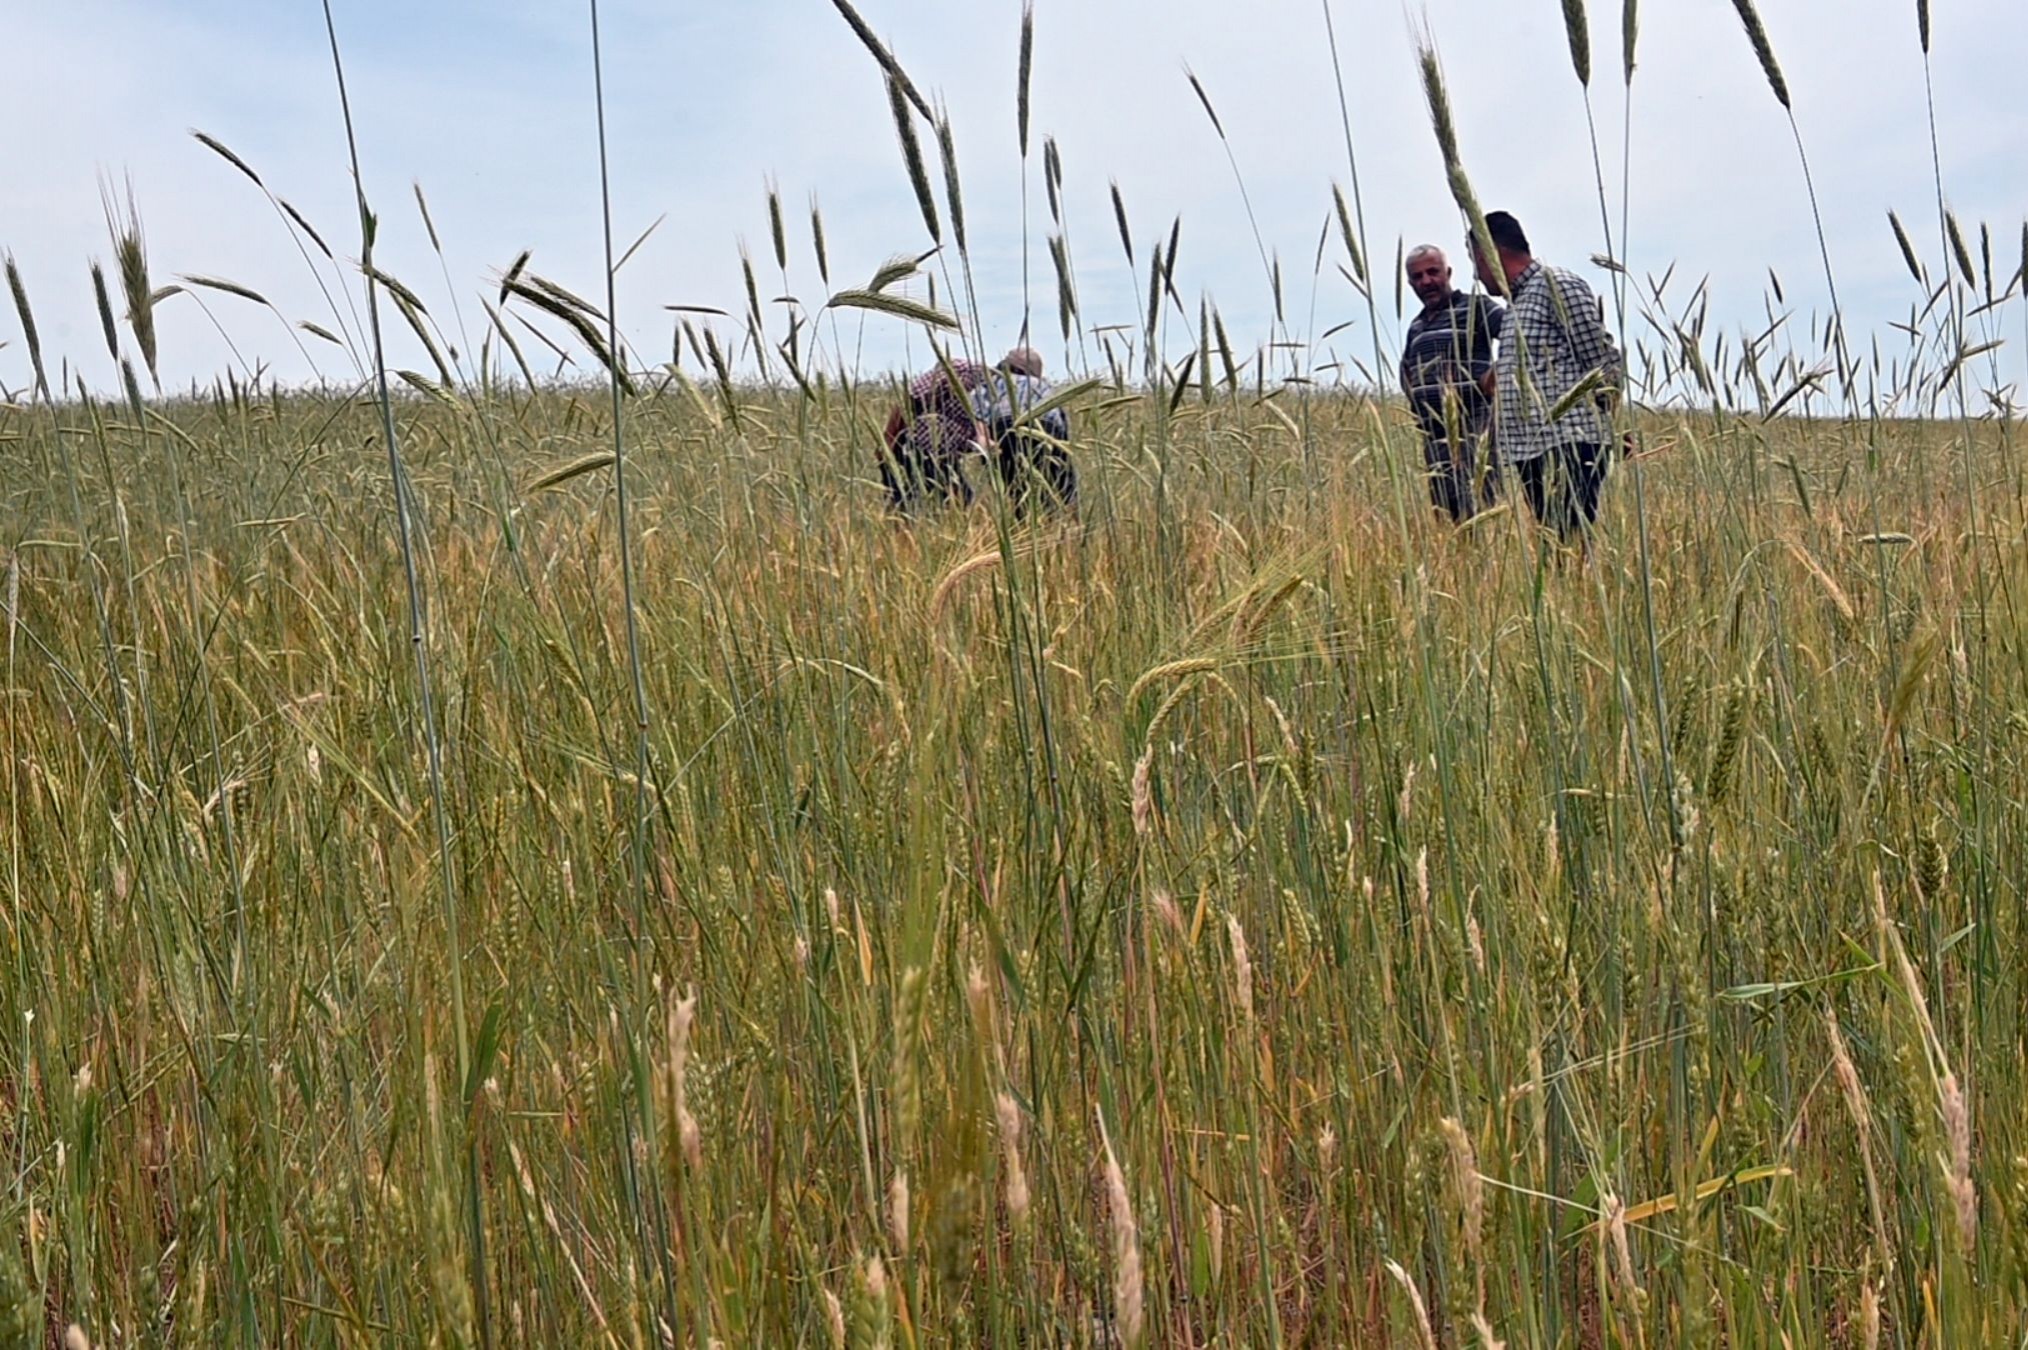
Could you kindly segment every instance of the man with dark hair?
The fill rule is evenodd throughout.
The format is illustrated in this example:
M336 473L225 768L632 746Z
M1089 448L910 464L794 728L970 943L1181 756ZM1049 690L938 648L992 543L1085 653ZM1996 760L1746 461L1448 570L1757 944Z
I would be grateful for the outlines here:
M1488 259L1475 236L1470 242L1477 273L1483 284L1510 297L1495 373L1493 433L1499 461L1513 470L1536 518L1568 539L1581 536L1595 521L1613 437L1612 418L1625 372L1622 356L1604 325L1603 306L1585 281L1571 272L1536 261L1521 223L1508 212L1496 211L1484 218L1497 256Z
M1491 417L1495 340L1502 330L1503 309L1488 296L1463 293L1452 284L1452 270L1442 250L1426 243L1410 252L1404 261L1407 280L1424 307L1409 325L1400 365L1400 384L1417 416L1423 437L1432 505L1462 523L1491 498L1492 478L1479 483L1479 454Z

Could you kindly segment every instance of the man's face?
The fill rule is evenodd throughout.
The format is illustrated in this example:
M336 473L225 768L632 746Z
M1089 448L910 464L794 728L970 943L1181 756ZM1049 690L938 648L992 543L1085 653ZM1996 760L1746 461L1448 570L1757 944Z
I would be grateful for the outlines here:
M1410 287L1426 306L1434 304L1448 297L1452 290L1451 282L1452 271L1441 251L1430 250L1417 253L1406 262L1406 275Z

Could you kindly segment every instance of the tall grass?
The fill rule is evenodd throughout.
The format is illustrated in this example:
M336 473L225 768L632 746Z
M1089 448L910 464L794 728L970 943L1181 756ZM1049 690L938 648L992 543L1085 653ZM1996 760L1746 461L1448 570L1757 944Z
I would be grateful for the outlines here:
M364 314L332 318L370 388L284 392L231 378L193 397L52 395L23 277L6 267L35 382L29 403L0 407L9 859L0 1019L0 1340L54 1344L73 1322L97 1344L2005 1345L2028 1336L2027 1082L2020 1064L2028 726L2022 714L2028 491L2004 420L1925 421L1956 381L1977 381L1956 317L1929 310L1853 425L1815 375L1838 326L1726 348L1666 279L1627 271L1629 309L1666 343L1633 351L1637 492L1614 491L1588 567L1558 566L1510 508L1455 531L1424 518L1405 410L1306 358L1300 424L1266 346L1247 374L1208 300L1172 365L1180 222L1158 237L1132 339L1152 378L1077 392L1082 519L1022 524L998 505L890 524L864 451L884 409L846 347L839 311L984 339L971 291L956 134L855 10L839 1L886 83L926 232L950 231L967 285L904 297L929 255L907 254L782 338L793 385L741 383L712 318L773 343L761 320L682 311L676 363L650 371L623 344L610 221L603 308L514 261L486 308L522 379L438 350L438 374L391 379L377 342L383 296L423 341L436 303L373 266L379 222L359 192ZM146 263L130 216L114 226L128 330L148 365ZM1042 152L1066 346L1077 311L1054 140ZM1474 201L1433 49L1423 67L1445 173ZM1353 276L1375 287L1348 115L1352 202L1336 209ZM587 366L601 384L535 381L516 334ZM1976 492L1931 490L1930 460L1954 447ZM771 188L770 242L786 284L789 248ZM940 206L915 117L938 134Z

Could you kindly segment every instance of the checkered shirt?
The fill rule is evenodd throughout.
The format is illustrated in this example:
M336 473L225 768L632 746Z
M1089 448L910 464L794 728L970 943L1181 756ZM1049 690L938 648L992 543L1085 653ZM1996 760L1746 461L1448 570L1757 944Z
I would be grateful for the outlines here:
M987 412L990 400L989 383L994 373L988 367L967 361L951 360L948 375L942 364L918 377L907 386L906 421L901 433L904 447L915 456L947 458L977 451L976 428Z
M1534 459L1557 447L1608 444L1611 438L1610 418L1595 398L1585 397L1552 424L1549 415L1557 404L1595 370L1604 371L1600 393L1619 389L1624 373L1623 358L1604 325L1602 305L1585 281L1570 271L1534 262L1515 279L1496 364L1495 437L1498 458L1507 465Z

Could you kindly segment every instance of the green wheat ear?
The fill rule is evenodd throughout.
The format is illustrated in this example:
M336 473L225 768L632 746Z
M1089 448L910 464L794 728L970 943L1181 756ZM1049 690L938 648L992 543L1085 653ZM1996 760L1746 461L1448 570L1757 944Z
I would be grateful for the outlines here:
M1785 110L1792 110L1791 96L1768 35L1752 0L1734 0L1734 4L1755 54L1776 99Z
M1563 0L1562 9L1572 64L1580 85L1588 88L1591 76L1591 55L1588 22L1583 0Z
M902 85L891 77L887 84L891 110L909 179L927 230L932 240L942 243L942 231L934 197L910 107Z

